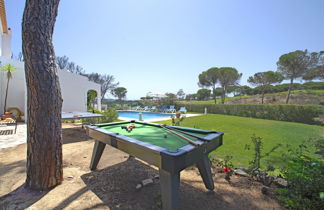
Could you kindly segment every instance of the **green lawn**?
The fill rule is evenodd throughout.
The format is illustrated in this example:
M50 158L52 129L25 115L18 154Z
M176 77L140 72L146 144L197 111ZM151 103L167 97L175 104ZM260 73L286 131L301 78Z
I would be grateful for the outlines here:
M235 167L239 167L242 166L247 167L250 160L251 160L253 152L245 150L245 144L251 144L251 136L254 134L263 138L264 142L264 152L268 152L272 147L279 143L283 145L289 144L296 147L304 141L309 139L310 137L319 138L323 138L320 134L323 127L298 123L287 122L268 120L258 119L216 114L209 114L207 115L187 118L182 122L181 126L212 130L224 132L223 145L211 154L221 158L227 155L232 155ZM280 158L282 153L286 152L286 147L281 147L277 152L273 153L273 158L270 160L279 160L273 165L277 166L280 165ZM163 121L162 124L170 124L170 121Z

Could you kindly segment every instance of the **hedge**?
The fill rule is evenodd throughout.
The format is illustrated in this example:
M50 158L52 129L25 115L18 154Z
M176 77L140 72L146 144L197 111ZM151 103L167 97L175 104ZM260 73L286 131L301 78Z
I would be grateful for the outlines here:
M185 106L189 112L193 112L204 113L206 107L208 113L219 114L232 115L246 117L266 119L273 120L286 121L304 123L310 124L314 124L317 122L313 119L324 113L324 107L319 105L282 105L274 104L270 105L252 104L185 104L177 103L177 107Z

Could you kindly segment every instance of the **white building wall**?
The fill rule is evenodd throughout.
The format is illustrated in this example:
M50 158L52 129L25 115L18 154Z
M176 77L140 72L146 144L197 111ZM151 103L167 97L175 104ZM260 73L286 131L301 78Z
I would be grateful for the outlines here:
M11 43L12 33L10 29L8 29L8 33L6 34L3 33L1 36L1 56L6 58L10 59L12 55Z
M2 39L3 31L1 21L0 19L0 57L2 54Z
M7 104L7 108L11 107L15 107L20 109L21 111L25 113L26 95L26 90L25 92L26 87L25 76L24 67L24 63L16 60L4 58L5 57L0 57L1 67L7 64L11 64L12 65L17 69L16 72L12 72L12 79L10 79L9 84L8 93ZM0 72L0 114L3 112L4 108L4 103L7 81L7 77L5 72Z
M97 91L99 97L100 95L100 85L96 83L88 81L87 77L71 73L64 70L58 70L58 73L63 101L62 112L75 111L87 111L87 94L88 90L93 90ZM15 107L19 108L22 112L27 113L27 95L25 78L24 63L16 60L10 59L5 58L0 56L1 67L4 65L9 64L13 65L18 71L12 73L12 78L9 83L9 87L7 104L7 108L11 107ZM4 72L0 72L0 114L2 114L4 107L4 103L7 80L6 74ZM101 111L101 103L99 99L97 107Z
M100 96L100 85L96 83L88 81L88 78L84 76L78 75L68 72L64 70L58 70L58 72L60 83L63 100L63 105L62 109L64 112L75 111L87 111L87 93L89 90L93 90L97 91L98 96ZM99 105L99 110L101 110L101 105Z

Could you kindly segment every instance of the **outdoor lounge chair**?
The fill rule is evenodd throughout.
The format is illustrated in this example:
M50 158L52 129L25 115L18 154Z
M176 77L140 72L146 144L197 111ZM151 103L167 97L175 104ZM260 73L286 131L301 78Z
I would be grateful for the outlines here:
M180 107L180 109L178 111L181 113L186 113L187 112L186 107Z
M161 110L159 111L163 112L167 112L167 106L166 105L162 105Z
M150 111L149 107L147 106L145 106L143 110L146 111Z
M156 111L157 110L156 106L152 106L150 109L150 111Z
M6 130L1 129L0 131L0 135L16 134L17 126L17 121L15 117L13 116L11 116L11 117L4 120L1 120L0 118L0 124L1 128L3 126L14 126L14 129L13 130L9 130L5 129Z
M142 110L141 106L137 105L139 106L136 106L134 110Z
M176 112L175 106L174 105L170 105L170 108L166 110L168 111L166 112L172 112L170 113Z

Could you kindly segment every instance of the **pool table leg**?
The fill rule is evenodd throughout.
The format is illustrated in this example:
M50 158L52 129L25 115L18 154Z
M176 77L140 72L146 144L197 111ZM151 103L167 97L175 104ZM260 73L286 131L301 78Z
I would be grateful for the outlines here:
M207 155L208 154L204 155L202 159L197 162L197 166L206 188L210 190L214 190L214 183L211 171L211 165Z
M95 170L97 167L99 161L101 157L103 152L106 145L106 144L103 143L99 141L95 140L95 142L94 146L91 160L90 167L91 170Z
M169 172L162 169L159 169L160 179L161 190L162 204L163 209L168 210L178 210L179 208L179 194L180 176L180 172L172 173Z

